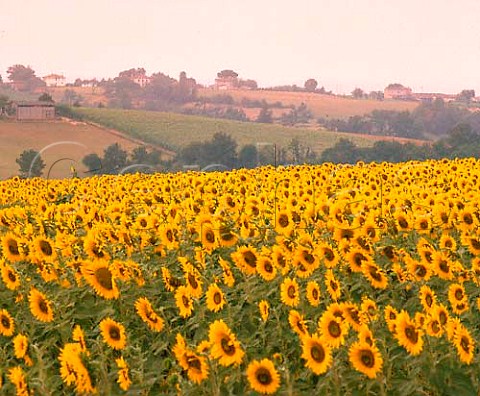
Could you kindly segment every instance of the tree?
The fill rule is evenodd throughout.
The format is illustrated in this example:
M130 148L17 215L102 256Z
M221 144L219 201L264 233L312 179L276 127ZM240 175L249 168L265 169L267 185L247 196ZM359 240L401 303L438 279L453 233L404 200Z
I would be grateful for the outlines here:
M102 162L104 170L104 173L111 173L115 174L119 172L126 167L128 163L127 159L128 155L126 151L122 149L118 143L114 143L106 148L104 151Z
M230 69L226 69L217 73L217 77L220 78L236 78L238 77L238 73Z
M0 95L0 117L4 115L8 115L10 106L11 106L10 103L9 97L5 95Z
M315 92L315 90L317 87L318 83L315 79L311 78L307 80L306 79L304 86L306 91L309 92Z
M87 155L82 159L82 163L87 167L88 171L88 173L93 174L100 174L102 170L102 161L100 157L95 153L92 153Z
M457 99L460 101L466 102L470 102L475 96L475 92L473 89L469 90L465 90L467 89L463 90L457 95Z
M364 98L365 94L363 90L359 88L355 88L352 92L351 95L352 93L353 98L358 99Z
M221 132L216 132L211 141L207 142L204 149L205 156L204 161L207 161L203 166L214 163L221 164L229 168L233 168L236 164L237 156L236 152L237 144L235 140L229 135Z
M238 157L238 162L240 167L249 168L253 168L257 165L258 157L258 151L256 146L252 144L248 144L241 147Z
M54 101L51 95L46 92L45 92L39 96L38 100L40 101L53 103Z
M273 121L272 112L268 107L264 106L261 110L255 121L261 123L272 123Z
M23 91L32 91L39 87L43 87L46 85L44 81L39 78L35 75L35 71L30 67L26 67L22 65L17 64L9 67L7 71L8 76L9 80L13 82L18 90Z
M321 156L321 162L344 163L355 163L359 158L359 153L358 149L352 141L348 139L342 138L332 147L324 150Z
M16 162L19 166L20 176L24 178L31 177L40 177L42 174L45 167L45 163L37 151L30 149L28 150L24 150L16 160Z

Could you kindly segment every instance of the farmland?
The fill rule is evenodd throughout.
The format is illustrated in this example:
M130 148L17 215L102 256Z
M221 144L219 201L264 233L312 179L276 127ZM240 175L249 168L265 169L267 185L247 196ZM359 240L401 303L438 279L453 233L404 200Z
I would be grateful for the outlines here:
M247 144L266 143L274 143L285 148L293 138L297 138L306 146L313 148L317 153L321 153L324 149L331 147L341 138L348 138L361 147L371 146L375 140L383 140L387 138L365 136L314 129L285 127L279 125L252 123L177 114L173 113L153 112L134 110L75 108L71 110L88 120L120 131L128 135L152 144L163 145L178 150L192 142L209 140L215 133L222 132L231 135L240 146Z
M479 186L480 162L469 159L373 164L270 167L227 172L108 176L69 180L13 179L0 182L0 295L3 303L0 310L1 394L82 395L235 395L244 394L313 395L475 395L480 387L478 345L480 322L480 243Z
M63 158L68 158L68 160L57 162L51 170L50 177L68 177L70 173L70 165L74 164L80 174L85 170L81 160L86 154L95 153L101 155L106 147L114 143L119 143L123 148L128 151L139 145L124 138L110 133L101 128L78 122L59 121L51 122L20 122L0 120L0 180L18 174L18 165L15 161L22 151L30 149L39 150L49 147L41 154L46 164L45 174L54 163Z
M356 99L330 95L324 95L315 93L257 90L235 90L219 91L209 88L199 89L198 96L210 97L216 95L229 95L239 104L243 98L260 101L264 100L270 103L280 102L285 105L294 105L297 107L304 102L312 112L315 118L323 117L326 118L346 118L350 116L370 114L373 110L412 111L419 105L419 102L390 100L382 101L367 99Z

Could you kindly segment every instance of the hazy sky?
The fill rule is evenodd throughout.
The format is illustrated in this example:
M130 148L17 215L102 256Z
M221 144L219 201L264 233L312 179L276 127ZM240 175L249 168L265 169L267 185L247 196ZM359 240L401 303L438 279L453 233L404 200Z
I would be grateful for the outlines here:
M162 72L176 78L183 69L200 83L212 84L218 71L229 68L238 72L241 78L254 79L262 86L289 84L302 85L307 78L314 78L329 91L348 93L356 87L366 90L380 90L390 83L398 82L411 87L414 91L456 93L464 89L474 89L480 95L480 0L470 0L201 0L0 0L0 73L6 80L6 69L13 64L30 65L39 77L51 73L63 73L69 82L77 78L114 78L120 71L135 67L144 67L148 74Z

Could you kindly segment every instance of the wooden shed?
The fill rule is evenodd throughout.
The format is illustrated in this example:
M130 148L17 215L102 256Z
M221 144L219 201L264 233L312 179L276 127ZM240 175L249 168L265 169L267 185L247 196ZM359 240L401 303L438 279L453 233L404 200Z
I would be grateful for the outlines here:
M46 120L54 120L56 115L55 112L55 104L50 102L34 101L31 102L26 101L22 102L15 102L16 114L16 119L20 121L26 121L33 120L37 121Z

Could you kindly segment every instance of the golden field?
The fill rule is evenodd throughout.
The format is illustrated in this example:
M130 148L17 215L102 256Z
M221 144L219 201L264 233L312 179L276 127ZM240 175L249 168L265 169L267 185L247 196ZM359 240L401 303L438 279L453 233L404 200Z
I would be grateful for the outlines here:
M480 258L479 161L472 159L401 163L273 167L228 172L109 176L55 180L14 178L0 183L0 352L1 394L197 395L256 394L302 395L320 394L361 395L475 394L479 388L478 362Z

